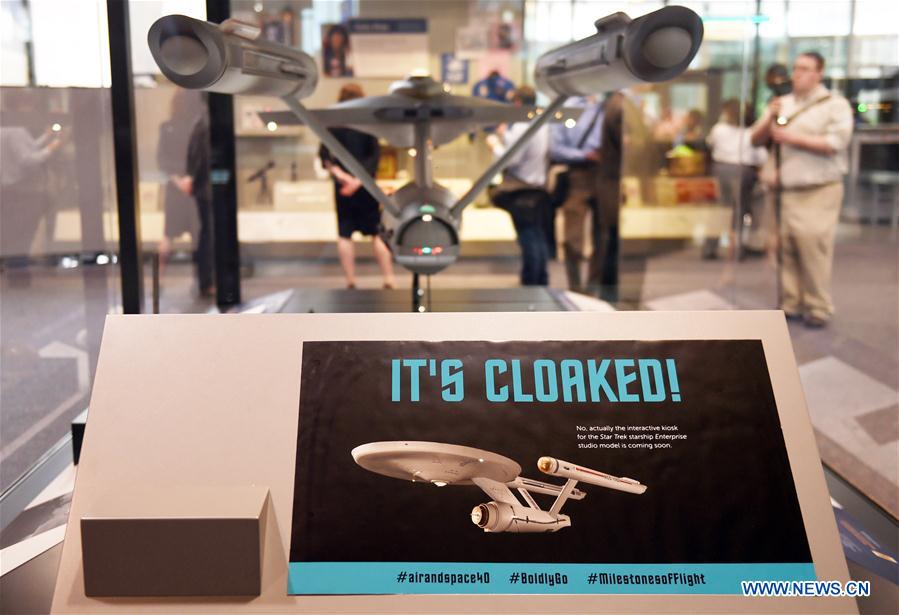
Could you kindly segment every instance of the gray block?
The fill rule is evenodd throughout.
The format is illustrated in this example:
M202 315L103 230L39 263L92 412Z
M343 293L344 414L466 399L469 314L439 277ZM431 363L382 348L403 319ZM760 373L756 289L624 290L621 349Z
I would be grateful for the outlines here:
M263 540L265 508L269 489L255 487L239 488L170 489L119 494L104 498L93 513L80 517L85 594L92 597L233 596L257 596L261 589L261 547Z

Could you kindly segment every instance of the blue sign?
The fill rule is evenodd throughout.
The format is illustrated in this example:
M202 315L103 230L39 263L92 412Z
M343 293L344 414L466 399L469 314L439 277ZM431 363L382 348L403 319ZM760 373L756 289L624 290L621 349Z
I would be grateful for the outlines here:
M441 54L441 81L448 84L464 84L468 83L469 77L469 60L457 58L454 53L447 52Z
M815 581L816 575L813 563L634 564L508 563L459 562L289 562L288 594L295 595L410 594L702 594L742 594L741 582L747 580Z

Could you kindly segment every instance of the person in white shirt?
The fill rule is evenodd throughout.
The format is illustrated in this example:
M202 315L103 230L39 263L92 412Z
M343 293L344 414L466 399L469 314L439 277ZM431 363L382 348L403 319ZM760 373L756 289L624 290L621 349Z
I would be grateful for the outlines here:
M825 59L817 52L806 52L797 56L793 65L791 94L774 98L752 129L752 141L757 145L772 143L781 151L779 168L770 157L761 172L762 180L780 197L781 209L779 217L781 308L789 319L802 319L811 328L823 327L831 320L834 308L830 289L836 231L843 200L843 178L848 168L848 147L853 131L853 116L848 100L822 85Z
M551 217L551 205L546 186L549 157L550 135L548 127L544 126L515 154L503 173L503 182L491 192L493 202L510 213L522 254L521 284L526 285L548 285L548 271L549 247L544 226ZM499 126L494 134L488 136L487 142L495 156L499 157L520 138L529 126L529 122L518 122L508 126ZM536 101L536 94L532 87L522 86L516 90L513 99L514 104L532 106Z
M730 257L743 257L743 242L744 219L748 213L757 226L760 216L755 214L753 191L758 179L758 171L767 158L767 150L763 147L752 145L750 127L754 121L750 105L745 105L742 115L738 99L729 99L723 103L720 119L712 128L706 140L711 152L714 174L718 180L722 203L731 208L733 215L729 233ZM703 255L706 259L716 257L718 242L716 238L706 242Z
M3 124L0 130L0 246L8 264L25 264L32 250L32 244L43 217L49 214L45 173L49 158L65 143L59 133L48 128L40 137L34 138L28 128L10 122L10 114L18 123L18 117L26 117L32 102L22 91L3 95L4 111Z

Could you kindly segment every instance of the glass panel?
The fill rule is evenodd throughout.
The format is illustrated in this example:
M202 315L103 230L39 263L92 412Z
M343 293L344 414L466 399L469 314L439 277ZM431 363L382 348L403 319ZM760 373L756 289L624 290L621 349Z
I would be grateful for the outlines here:
M205 0L167 0L161 1L131 0L129 5L134 87L135 119L140 188L141 240L146 263L144 284L147 312L158 302L160 312L206 312L214 301L211 249L211 209L200 205L192 195L185 193L189 145L203 140L202 129L207 113L204 95L200 92L184 90L173 85L163 76L152 58L146 41L150 26L163 15L180 14L205 20Z
M896 229L899 224L899 137L895 99L899 34L889 17L896 9L872 2L764 1L757 17L752 3L706 2L702 13L707 30L702 50L691 71L670 83L633 88L626 96L622 190L619 309L771 309L780 306L800 312L788 323L823 461L871 497L897 513L894 494L899 483L895 429L886 435L883 427L896 424L899 363L897 322L899 266ZM802 171L784 169L784 181L807 181L809 193L831 190L837 197L817 196L799 210L804 191L790 187L780 194L752 168L765 156L774 161L774 147L756 157L753 149L738 144L747 142L746 117L762 112L773 97L764 80L766 68L779 61L790 71L798 54L816 50L824 57L824 86L849 100L854 131L849 147L842 143L834 159L825 151L809 157ZM795 123L791 128L811 138L821 138L837 121L824 114L818 125ZM827 172L828 163L850 170L844 178ZM794 156L803 148L784 144L784 156ZM832 255L816 251L834 238ZM838 105L843 118L849 119L845 105ZM793 283L804 290L797 301ZM802 251L811 241L817 248Z
M75 3L60 3L53 0L36 0L29 3L31 18L31 60L34 72L35 85L54 87L109 87L110 79L109 72L106 3L97 0Z
M704 19L705 39L689 71L669 83L637 86L625 92L618 234L597 235L596 254L617 241L618 285L601 295L619 309L765 309L778 307L778 225L772 190L758 178L758 168L774 150L751 147L748 128L774 97L765 80L766 69L778 62L790 69L799 53L818 50L825 57L824 84L850 101L855 131L839 222L830 228L836 237L832 284L836 315L827 329L813 329L796 320L790 326L825 460L869 493L886 493L896 486L895 457L874 431L864 436L836 416L826 385L840 376L819 376L839 362L896 392L897 298L896 219L896 68L899 64L899 35L893 26L894 3L859 1L750 0L687 2ZM431 73L442 78L443 54L452 54L457 72L446 84L454 94L468 94L494 69L516 85L531 84L534 64L540 53L567 41L594 33L594 20L619 10L636 17L670 3L603 0L470 1L442 3L368 2L260 2L233 0L233 14L261 25L272 37L293 42L323 63L327 46L328 68L344 76L324 76L307 106L317 109L334 103L343 85L358 83L367 95L385 94L414 52L396 52L388 39L366 50L365 42L330 26L351 27L352 18L426 18L428 33L418 49ZM343 288L346 283L334 243L337 233L333 184L318 159L319 141L305 128L263 125L256 115L259 110L284 108L277 100L236 98L240 247L245 258L244 297L248 299L286 288ZM464 214L462 259L432 280L436 288L509 288L519 285L519 250L509 216L482 196ZM432 154L436 177L459 195L493 159L482 130L437 148ZM415 160L410 150L382 144L378 180L385 189L394 189L410 179ZM357 234L353 243L357 254L356 276L360 287L379 288L383 280L367 241ZM560 291L568 287L564 213L556 213L557 259L549 265L550 286ZM859 421L873 425L895 415L879 401L859 413ZM595 229L583 222L585 276ZM365 63L374 56L395 72L372 74ZM883 316L872 317L869 305L884 306ZM398 270L398 285L409 285L409 275ZM874 469L867 479L858 467Z
M0 489L5 489L68 431L71 419L87 407L105 314L120 310L120 281L114 252L117 247L105 2L58 3L35 0L28 3L2 2L3 62L0 112L0 181L0 315L2 375L0 402Z
M896 25L899 21L899 4L888 0L856 0L854 13L853 34L857 36L866 36L881 35L896 38ZM887 56L886 59L893 59L890 63L895 64L896 56Z
M786 36L786 28L787 24L786 15L787 0L762 0L761 4L759 33L762 37L779 39Z
M850 2L821 2L810 0L791 0L787 6L787 29L789 37L805 37L846 36L850 34L851 16L852 7Z
M590 175L582 208L583 261L617 268L600 272L601 287L573 297L594 307L625 309L766 309L779 308L785 258L823 268L835 310L826 328L817 327L810 303L788 324L822 456L837 472L896 514L896 413L899 280L899 167L897 87L899 3L885 0L727 0L686 1L704 19L705 39L689 71L669 83L634 86L620 97L605 96L606 113L614 100L623 105L621 175L601 186ZM68 422L87 404L103 319L119 305L105 4L104 0L0 2L2 177L0 223L2 363L0 487L7 486L68 430ZM533 85L533 63L547 49L594 32L594 20L620 10L634 18L670 3L656 0L476 0L412 3L402 0L231 0L233 17L258 25L266 37L302 49L316 58L324 73L308 108L331 106L351 83L368 95L383 95L412 69L426 69L456 95L476 94L507 101L514 86ZM320 160L318 139L305 127L262 123L257 113L286 108L275 98L235 97L238 215L245 301L288 288L344 289L348 283L379 290L385 280L370 238L358 233L338 250L335 183ZM143 248L147 258L147 308L153 304L153 275L161 280L161 312L207 311L213 304L193 262L200 245L207 245L215 203L205 210L186 192L188 152L204 122L204 97L177 89L160 74L146 49L146 30L158 16L177 12L204 18L204 0L143 0L130 3ZM762 181L757 167L775 156L773 147L751 148L748 127L775 97L764 81L767 67L780 62L790 70L799 53L821 52L826 88L848 100L854 126L842 180L827 176L829 187L844 193L815 246L834 244L832 261L799 252L803 226L788 227L771 182ZM462 259L432 280L437 289L512 289L520 284L520 251L511 218L482 195L465 212ZM412 179L417 156L431 155L435 178L458 196L465 192L494 158L482 129L426 152L380 142L379 185L389 193ZM565 292L574 256L566 243L565 207L555 218L557 258L549 264L550 288ZM356 19L425 21L419 36L367 38L352 28ZM397 287L408 290L412 276L395 266ZM345 270L349 245L357 255L354 277ZM825 217L815 209L804 226L813 227ZM620 214L617 225L591 223L597 211L600 222ZM818 156L828 158L827 146L818 141Z
M30 62L27 45L30 33L30 16L26 6L19 3L3 2L0 6L0 27L2 51L0 55L0 85L7 86L27 86L29 81Z
M342 287L349 283L338 264L334 240L338 234L334 184L319 159L319 140L305 127L265 126L258 118L257 111L285 108L279 100L249 96L235 98L238 178L239 228L242 257L252 263L244 269L243 294L245 300L289 286ZM418 64L440 79L444 54L454 54L465 64L461 75L446 85L452 94L467 95L494 70L515 85L524 82L524 44L522 2L417 3L413 12L405 2L312 2L233 2L232 16L258 24L277 37L282 30L267 25L290 22L295 44L322 62L322 42L333 25L349 26L350 19L424 19L427 32L419 39L397 36L397 42L422 59ZM337 78L322 74L314 95L302 102L309 108L320 108L337 103L341 89L349 83L358 84L366 95L385 95L394 81L404 78L413 66L396 56L395 62L380 48L374 51L385 54L379 65L364 60L363 51L351 50L354 77ZM480 130L431 151L435 179L461 197L493 158L484 143L485 134ZM466 212L461 236L474 249L495 252L498 240L506 253L513 248L514 230L507 215L493 208L483 195ZM384 190L393 191L411 180L416 154L413 148L397 148L381 140L377 180ZM357 270L368 278L359 285L377 289L385 282L374 258L371 238L356 232L352 244L357 257ZM571 29L571 12L566 3L557 3L547 11L553 24ZM395 266L396 285L407 288L411 283L411 274ZM453 283L453 269L433 279L434 286ZM349 36L351 45L371 45L363 37ZM551 34L541 25L537 39ZM285 9L290 9L291 18L285 21Z
M797 244L776 214L774 192L753 169L773 153L747 146L747 127L773 97L764 80L766 68L778 61L790 68L799 53L816 50L824 57L825 86L849 100L854 130L846 168L839 218L827 231L836 235L832 273L833 319L823 331L792 320L790 328L824 459L872 496L896 487L895 439L883 428L896 413L886 401L897 389L897 207L896 69L899 64L898 8L885 0L773 0L687 2L705 21L705 40L689 72L668 83L638 86L624 93L622 178L612 183L621 196L618 228L583 226L585 257L617 245L618 283L608 280L602 296L619 309L749 309L778 307L779 254ZM105 2L2 2L2 244L2 428L0 458L5 486L66 430L69 417L85 406L103 315L118 308L108 89L109 79ZM336 0L232 0L233 16L258 25L267 37L306 50L326 69L307 107L333 105L346 85L356 83L368 95L380 95L412 69L426 69L455 94L481 93L506 101L513 85L531 84L534 62L547 48L594 33L594 20L619 10L635 17L669 4L661 1L589 0L474 0L450 3ZM319 159L319 141L304 127L262 124L257 112L285 108L277 99L238 96L235 105L239 223L246 301L283 288L343 288L349 281L374 290L385 282L368 238L357 233L350 244L358 255L354 279L343 271L336 242L335 185ZM161 277L160 311L206 311L212 305L193 263L208 214L184 191L188 149L206 109L201 96L177 90L158 73L145 45L147 27L160 15L176 12L203 17L203 0L131 2L131 29L139 158L142 241L150 263L160 254L158 270L147 265L148 308L153 300L151 275ZM436 288L509 288L519 285L519 250L510 217L482 196L464 213L462 259L432 281ZM411 179L417 156L431 155L436 179L459 196L494 159L481 129L426 153L381 142L377 180L387 192ZM425 20L421 36L366 38L353 29L353 19ZM558 260L550 263L550 285L559 291L567 287L564 213L556 216ZM838 408L830 385L846 381L856 397ZM397 286L408 287L412 277L397 268ZM605 215L599 189L593 187L600 217Z

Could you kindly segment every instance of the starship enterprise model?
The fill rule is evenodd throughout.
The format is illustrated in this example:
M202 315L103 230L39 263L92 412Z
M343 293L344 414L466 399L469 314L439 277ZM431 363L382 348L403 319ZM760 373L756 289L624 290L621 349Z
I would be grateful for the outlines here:
M571 525L570 517L560 512L568 499L581 500L587 495L575 487L580 482L638 495L644 493L647 487L634 479L614 476L551 457L540 457L536 465L540 471L551 476L568 479L562 486L522 477L520 465L509 458L487 451L459 445L419 441L384 441L365 444L350 451L357 464L366 470L389 477L420 483L429 483L438 487L476 485L493 500L474 507L471 512L471 521L486 532L540 533L554 532ZM555 500L548 510L541 509L534 499L532 493L555 495ZM516 490L524 501L524 506L512 492Z
M637 84L670 80L684 72L698 51L703 35L702 21L696 13L682 6L668 6L633 20L619 12L595 21L596 34L544 53L535 64L534 79L539 89L552 100L547 106L535 109L449 94L445 86L423 73L393 84L388 95L367 97L319 109L307 109L300 101L314 93L319 73L314 58L301 51L263 39L260 27L230 19L218 25L175 14L160 18L149 30L148 42L153 58L167 78L180 87L230 94L280 97L290 111L259 114L265 123L304 124L384 208L390 243L396 261L414 273L431 274L443 269L458 259L462 211L510 163L528 140L548 121L575 121L563 105L568 97L614 91ZM435 148L480 127L529 120L528 129L476 180L464 195L458 198L433 178L432 153ZM400 148L415 148L415 179L391 195L385 194L358 160L343 147L327 128L345 125L377 136Z

